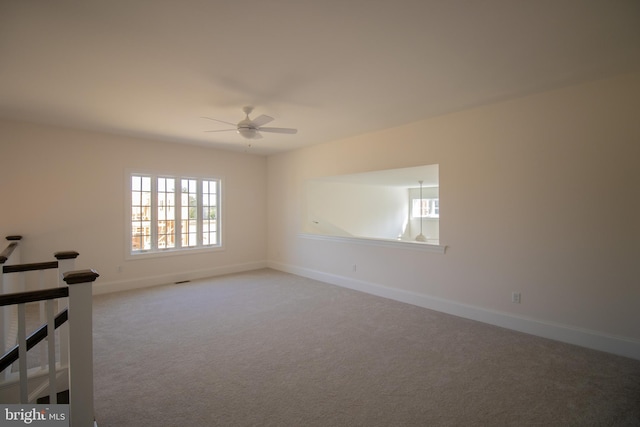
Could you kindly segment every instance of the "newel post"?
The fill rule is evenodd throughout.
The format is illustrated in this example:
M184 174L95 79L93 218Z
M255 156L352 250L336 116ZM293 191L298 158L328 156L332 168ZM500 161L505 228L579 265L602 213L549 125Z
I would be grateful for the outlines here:
M92 298L92 284L100 275L93 270L81 270L64 273L64 280L69 287L69 305L68 312L69 334L69 385L70 423L71 427L93 427L94 419L93 357Z
M66 273L75 270L75 261L79 254L77 251L62 251L54 253L54 256L58 262L58 286L60 287L65 286L64 275ZM69 331L66 324L59 329L60 345L60 361L62 365L69 365ZM57 311L60 312L69 305L68 298L61 298L57 300Z

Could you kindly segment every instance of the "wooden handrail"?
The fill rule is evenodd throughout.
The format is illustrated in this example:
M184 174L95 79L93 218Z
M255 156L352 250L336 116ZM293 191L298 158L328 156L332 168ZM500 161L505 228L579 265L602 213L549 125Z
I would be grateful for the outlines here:
M18 235L9 235L11 236L6 236L6 240L10 241L11 242L0 255L0 264L4 264L8 259L12 253L16 248L18 246L18 242L22 239L22 236Z
M27 338L27 351L34 347L47 337L48 333L48 328L47 324L43 324ZM4 354L0 360L0 372L3 371L19 359L19 346L17 345ZM64 309L55 317L54 328L56 329L66 322L68 319L68 309Z
M22 272L31 271L51 269L55 269L58 268L58 261L50 261L48 262L43 262L24 264L20 264L5 266L3 266L3 271L5 274L8 273Z
M18 243L16 242L12 242L6 247L0 255L0 264L4 264L9 258L18 245Z
M13 305L52 299L69 297L69 291L68 287L60 287L58 288L53 288L49 289L32 291L16 293L0 295L0 306Z

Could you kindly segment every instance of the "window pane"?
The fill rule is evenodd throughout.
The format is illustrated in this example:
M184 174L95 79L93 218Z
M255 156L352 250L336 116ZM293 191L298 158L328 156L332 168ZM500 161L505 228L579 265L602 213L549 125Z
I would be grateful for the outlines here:
M147 176L134 175L131 179L131 249L135 251L151 249L151 225L150 221L151 205L151 178Z
M421 218L419 217L432 218L439 218L439 199L412 199L412 206L411 213L412 217Z
M143 191L141 194L141 205L146 206L151 206L151 191Z
M181 200L181 219L181 243L183 247L193 247L198 245L197 235L198 223L197 204L198 206L197 180L193 179L182 179L181 182L182 191Z
M213 180L204 180L202 188L202 235L203 245L213 245L217 244L217 191L217 182Z
M182 240L181 242L183 247L193 247L197 245L197 221L191 220L182 220Z
M174 186L175 179L171 178L158 178L158 184L157 219L157 247L160 249L175 248L175 206L173 202L175 199L174 191L175 185Z

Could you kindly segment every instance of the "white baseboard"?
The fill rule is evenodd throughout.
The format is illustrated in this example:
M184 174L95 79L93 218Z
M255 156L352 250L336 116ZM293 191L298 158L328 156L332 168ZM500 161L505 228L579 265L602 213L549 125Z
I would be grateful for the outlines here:
M267 261L257 261L253 262L223 266L205 269L186 271L134 279L106 282L95 283L93 289L93 294L97 295L162 285L185 281L201 279L223 275L267 268Z
M311 269L270 261L268 267L274 269L382 297L477 321L550 339L640 360L640 341L624 337L612 336L595 331L577 328L572 326L525 317L469 305L395 288Z

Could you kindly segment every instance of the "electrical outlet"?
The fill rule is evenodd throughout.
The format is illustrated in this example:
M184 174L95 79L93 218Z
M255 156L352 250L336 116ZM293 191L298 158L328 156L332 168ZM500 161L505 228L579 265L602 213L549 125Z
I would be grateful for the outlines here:
M518 292L512 292L512 303L520 304L521 302L521 294Z

